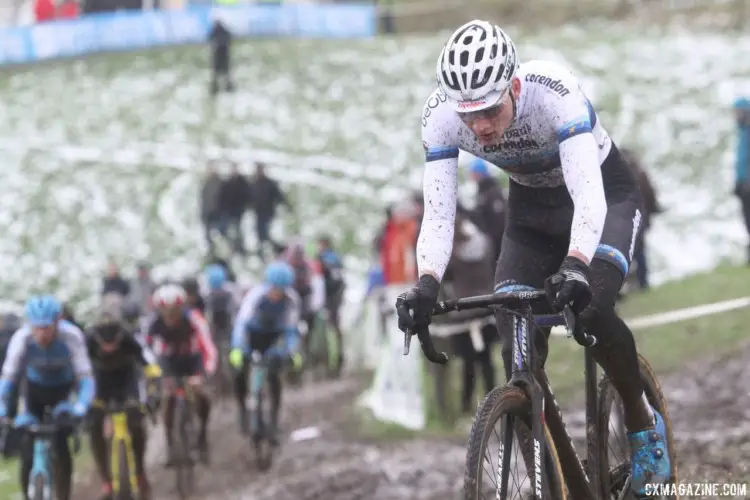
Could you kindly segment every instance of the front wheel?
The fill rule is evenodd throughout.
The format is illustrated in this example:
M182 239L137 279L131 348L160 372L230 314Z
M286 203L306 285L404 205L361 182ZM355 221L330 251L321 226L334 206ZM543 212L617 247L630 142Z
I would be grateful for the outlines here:
M494 499L507 500L528 498L531 493L533 483L534 457L532 430L531 402L526 394L519 388L508 386L493 389L480 404L470 432L464 474L464 500ZM559 458L548 429L545 424L544 429L545 464L544 469L545 475L542 479L543 499L568 500ZM489 444L492 437L498 438L496 444ZM501 423L500 431L496 430L497 423ZM515 467L517 472L511 472L511 467ZM493 456L498 459L492 464ZM522 454L519 460L518 451Z
M630 488L631 470L629 446L622 416L623 412L621 398L607 376L603 376L599 385L599 406L598 413L599 473L601 498L606 500L622 498L622 493ZM668 413L667 404L656 376L645 358L639 354L640 370L647 398L651 406L663 416L667 430L667 447L672 463L672 475L668 483L677 485L676 449L673 436L671 420ZM679 500L677 495L662 498L673 500Z
M52 500L51 489L45 477L41 474L37 474L30 483L29 488L28 497L33 500Z

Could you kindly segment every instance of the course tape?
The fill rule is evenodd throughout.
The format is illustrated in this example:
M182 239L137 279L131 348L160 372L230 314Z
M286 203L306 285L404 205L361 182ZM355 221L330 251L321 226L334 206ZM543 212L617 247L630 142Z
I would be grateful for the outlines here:
M691 307L670 311L648 315L626 320L626 324L632 329L637 330L650 328L679 322L729 311L739 309L750 306L750 296ZM552 334L557 335L566 335L566 331L564 327L556 327L552 329Z

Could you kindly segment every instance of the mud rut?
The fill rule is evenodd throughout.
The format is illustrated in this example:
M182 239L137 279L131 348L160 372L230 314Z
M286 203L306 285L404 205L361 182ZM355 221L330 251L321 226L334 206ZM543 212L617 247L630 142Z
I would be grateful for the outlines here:
M197 469L196 499L277 500L438 499L457 498L462 484L464 454L463 443L441 439L403 441L396 443L378 443L359 441L343 430L346 420L351 418L351 406L363 389L362 381L342 380L306 386L297 390L286 390L283 429L285 433L301 427L316 426L322 431L318 438L306 441L284 443L277 456L273 468L265 474L258 473L247 441L238 433L234 401L223 401L213 410L211 427L212 463L208 467ZM750 479L750 344L734 352L732 357L692 363L679 372L662 378L662 385L668 397L680 453L679 462L681 482L744 482ZM162 429L152 429L148 459L155 500L172 499L174 479L170 471L163 469ZM81 499L95 498L99 483L92 477L76 485ZM571 434L583 435L582 414L574 410L567 419Z

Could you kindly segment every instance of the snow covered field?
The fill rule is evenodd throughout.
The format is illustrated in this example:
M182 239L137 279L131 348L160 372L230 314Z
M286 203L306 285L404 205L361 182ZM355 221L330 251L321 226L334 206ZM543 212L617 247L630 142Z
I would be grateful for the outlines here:
M207 50L201 46L148 53L114 55L0 73L0 148L2 155L0 210L0 270L0 298L22 301L31 291L56 290L69 299L89 301L110 255L128 266L138 257L151 257L160 275L197 269L204 252L197 201L200 178L207 157L240 159L249 169L254 159L265 160L296 202L296 213L285 216L280 234L299 230L310 238L322 232L333 233L354 257L348 262L353 271L362 271L368 257L369 242L381 221L384 205L419 183L422 167L419 123L420 109L434 82L434 61L445 35L344 42L266 40L243 44L236 49L236 74L239 90L212 103L208 96ZM689 33L673 27L665 31L596 24L585 32L574 28L514 33L523 58L549 58L569 63L579 75L616 143L638 149L652 173L667 212L656 220L650 241L656 282L710 266L725 258L741 258L745 237L736 201L731 195L734 128L729 107L738 91L750 88L750 36Z

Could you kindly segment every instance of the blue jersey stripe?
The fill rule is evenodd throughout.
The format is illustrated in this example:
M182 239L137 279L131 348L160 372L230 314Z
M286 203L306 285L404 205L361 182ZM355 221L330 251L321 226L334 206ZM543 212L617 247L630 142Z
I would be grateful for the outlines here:
M438 146L434 147L427 148L425 152L426 162L429 162L441 160L458 158L459 154L459 147Z
M557 136L558 143L562 143L566 140L581 134L590 133L593 131L589 117L585 117L580 117L567 123L558 129Z

